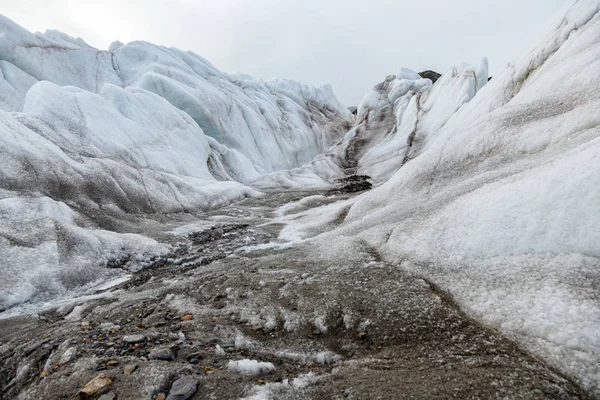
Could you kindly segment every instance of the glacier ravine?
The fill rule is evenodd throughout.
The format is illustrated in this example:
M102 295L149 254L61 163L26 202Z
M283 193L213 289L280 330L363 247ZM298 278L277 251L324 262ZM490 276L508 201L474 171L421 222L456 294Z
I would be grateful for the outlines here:
M246 75L223 73L197 54L142 42L114 43L105 52L60 32L31 33L0 15L0 305L6 319L62 304L62 319L80 324L87 300L94 301L106 281L132 282L157 264L182 267L183 277L198 258L182 254L173 235L187 235L195 246L208 231L227 236L250 214L253 226L223 258L259 274L262 266L248 267L247 262L277 263L277 299L293 297L292 285L321 284L327 299L321 308L302 302L308 314L269 303L257 292L270 285L268 275L244 290L221 281L224 316L213 310L212 319L235 317L258 332L299 332L305 324L316 338L332 334L333 308L342 327L357 329L362 341L378 322L360 318L340 304L344 290L313 276L318 271L347 279L358 269L385 265L452 299L460 310L486 329L496 330L566 376L564 382L577 382L591 397L600 395L600 1L570 0L546 29L528 53L488 81L488 60L450 67L435 83L406 68L386 77L364 96L354 115L338 101L330 86L316 88L286 79L259 80ZM164 280L171 291L163 294L151 277L139 284L151 287L123 300L161 298L160 304L198 316L206 312L199 300L177 292L180 279L174 273ZM314 365L338 365L342 356L317 347L305 355L279 348L277 357ZM327 265L289 279L296 272L281 263L287 251ZM296 388L291 383L252 389L250 398L285 398ZM350 196L337 190L349 176L368 180L374 189ZM253 339L222 328L235 349L263 354ZM310 386L322 379L310 372L297 380ZM219 277L211 257L205 257L202 265ZM241 263L246 251L264 256ZM16 371L9 387L22 385ZM219 344L215 354L222 358L228 353ZM240 365L264 365L244 358ZM351 281L360 289L367 279ZM275 239L259 241L271 231ZM86 294L74 304L68 299ZM353 269L338 265L344 259Z

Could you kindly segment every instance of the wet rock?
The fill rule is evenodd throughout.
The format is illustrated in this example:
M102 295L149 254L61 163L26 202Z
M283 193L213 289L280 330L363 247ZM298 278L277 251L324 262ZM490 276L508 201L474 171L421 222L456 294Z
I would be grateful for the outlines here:
M100 374L85 385L84 388L80 389L78 393L80 396L83 395L92 396L108 388L112 383L111 379L105 374Z
M339 179L337 181L341 186L337 191L344 193L351 193L358 192L372 189L372 184L367 180L371 177L363 175L353 175L345 178Z
M181 321L188 321L193 319L193 315L191 314L187 314L182 317L181 316Z
M124 343L133 344L141 343L141 342L145 341L146 337L144 335L138 334L140 335L128 335L123 337L122 339Z
M419 72L419 75L422 77L420 78L429 79L434 83L441 77L441 74L431 70L427 70L425 71Z
M187 360L190 360L195 358L200 359L202 358L202 353L200 352L195 352L188 354L186 357Z
M175 354L172 348L168 348L161 347L152 349L150 353L148 358L151 360L156 360L173 361L175 358Z
M165 400L187 400L196 392L198 383L196 379L195 379L190 376L183 376L173 382L171 389L168 396Z
M133 364L128 364L124 366L124 374L129 375L133 374L138 368L138 366L139 365L131 363Z

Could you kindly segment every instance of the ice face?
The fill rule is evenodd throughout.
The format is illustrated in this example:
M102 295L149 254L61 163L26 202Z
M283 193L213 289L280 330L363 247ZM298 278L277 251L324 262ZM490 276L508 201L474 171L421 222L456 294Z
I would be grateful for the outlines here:
M197 54L140 42L125 44L116 41L108 51L99 51L81 40L57 31L32 34L8 19L0 16L0 184L0 200L5 204L22 204L6 210L0 274L9 274L17 280L4 280L1 287L0 308L27 300L38 293L60 293L74 286L86 284L107 275L100 267L119 255L108 246L102 258L97 252L107 237L131 243L120 250L124 254L159 254L165 249L157 243L141 236L134 239L96 230L95 224L78 211L119 214L186 212L216 207L260 193L246 185L266 173L300 166L338 141L352 121L349 111L336 99L330 86L315 88L290 80L261 81L245 75L226 75ZM62 221L56 212L41 213L39 223L40 228L20 238L21 226L34 224L33 214L39 202L56 204L57 209L71 210L73 217ZM63 232L77 232L73 240L61 242ZM66 248L75 250L73 255L63 257Z

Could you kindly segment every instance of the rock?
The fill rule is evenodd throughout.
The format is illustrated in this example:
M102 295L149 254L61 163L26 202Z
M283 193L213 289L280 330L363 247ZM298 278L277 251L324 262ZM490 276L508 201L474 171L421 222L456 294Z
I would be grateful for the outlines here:
M187 360L190 360L195 358L198 359L202 358L202 353L200 352L195 352L188 354L186 357Z
M257 323L253 325L251 329L256 332L262 330L263 328L262 324L258 323Z
M200 360L196 358L193 358L188 361L192 364L199 364L200 362Z
M193 315L191 314L188 314L184 315L181 319L181 321L188 321L193 319Z
M370 190L372 188L372 184L369 182L370 176L364 175L352 175L345 178L340 179L336 180L343 185L339 190L345 193L353 193L366 190Z
M441 77L441 74L438 73L434 71L428 70L418 73L422 78L429 79L434 83Z
M130 344L134 344L143 342L147 338L143 335L139 334L140 335L129 335L125 336L122 338L123 342Z
M175 359L175 355L172 349L170 348L155 348L153 349L152 349L149 355L149 359L152 360L157 360L172 361Z
M128 364L124 366L124 374L129 375L133 374L138 368L138 366L139 365L131 363L133 364Z
M95 394L100 392L105 389L109 387L112 383L111 379L105 374L100 374L86 384L83 388L79 390L78 394L83 394L88 396L92 396Z
M47 339L32 344L28 346L24 349L24 356L28 356L32 353L37 349L50 341L51 340Z
M198 383L196 379L195 379L190 376L183 376L173 382L171 389L168 396L165 400L187 400L196 392Z
M66 350L65 351L62 355L59 362L62 365L66 364L74 360L77 353L77 349L75 347L71 347Z
M166 395L164 393L160 393L156 395L155 400L164 400L166 399Z
M115 393L111 391L105 394L98 398L98 400L115 400L116 398L116 397Z

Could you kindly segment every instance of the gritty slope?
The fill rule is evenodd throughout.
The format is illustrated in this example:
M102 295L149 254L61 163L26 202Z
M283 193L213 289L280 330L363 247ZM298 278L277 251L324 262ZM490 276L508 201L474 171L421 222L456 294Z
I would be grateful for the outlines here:
M292 246L278 239L281 214L292 216L311 208L309 203L299 194L274 194L260 201L250 200L202 215L206 228L196 231L190 225L171 259L138 274L130 282L102 294L102 298L86 302L78 302L31 317L14 318L1 324L0 381L6 398L68 399L96 375L103 373L113 382L106 388L119 399L155 399L158 393L169 393L182 376L198 385L188 398L303 399L399 399L462 398L585 399L589 397L570 380L522 350L516 344L468 318L438 287L386 262L361 239L347 239L323 246L309 241ZM345 196L313 195L312 205L345 201Z

